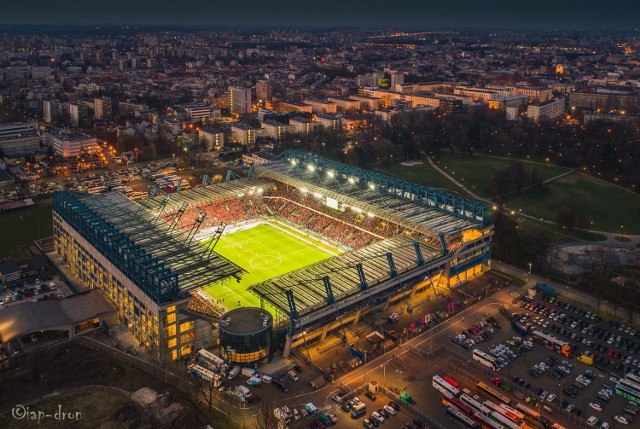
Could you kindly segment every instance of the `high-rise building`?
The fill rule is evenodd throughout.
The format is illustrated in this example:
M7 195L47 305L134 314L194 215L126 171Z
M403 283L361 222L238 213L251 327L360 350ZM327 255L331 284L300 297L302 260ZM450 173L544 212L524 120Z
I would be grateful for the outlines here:
M56 100L44 100L43 103L43 114L45 123L50 124L55 120L62 116L62 106L60 102Z
M94 99L95 111L95 120L106 120L112 118L112 102L110 97L103 97Z
M78 127L81 120L87 116L88 108L84 103L69 103L69 117L70 123L72 127Z
M265 80L261 80L256 83L256 94L258 101L263 102L271 101L272 97L272 92L273 90L271 82Z
M390 71L390 85L389 87L391 91L396 91L396 85L400 85L404 84L404 73L402 72L394 71Z
M232 86L230 86L228 91L229 103L229 108L231 113L235 114L239 114L246 113L251 111L251 89Z

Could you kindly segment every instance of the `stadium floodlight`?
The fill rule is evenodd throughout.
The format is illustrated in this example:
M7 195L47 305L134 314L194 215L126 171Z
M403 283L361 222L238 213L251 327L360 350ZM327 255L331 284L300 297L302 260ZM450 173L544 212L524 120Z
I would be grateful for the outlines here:
M328 170L327 172L327 176L330 178L334 178L335 176L335 174L332 170Z
M313 172L314 170L315 172L315 166L313 164L309 164L307 167L309 171Z
M323 197L322 194L318 193L314 193L314 196L317 198L321 198Z
M373 183L369 183L369 187L371 190L375 190L375 184Z
M291 159L290 162L292 166L295 166L297 164L297 160L294 158L295 159Z
M354 184L355 183L355 179L352 177L350 177L349 176L348 181L350 184Z
M374 214L370 212L368 212L368 217L374 217Z
M263 187L262 189L261 187L257 189L257 193L260 194L262 194L264 190L263 191Z

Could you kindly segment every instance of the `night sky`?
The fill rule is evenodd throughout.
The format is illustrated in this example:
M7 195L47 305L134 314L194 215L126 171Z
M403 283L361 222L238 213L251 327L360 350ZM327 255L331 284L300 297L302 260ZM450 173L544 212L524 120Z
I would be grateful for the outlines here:
M301 28L344 26L357 27L460 27L521 29L616 29L627 30L640 29L640 0L454 0L223 0L170 0L0 0L0 25L13 24L105 25L216 26L285 26Z

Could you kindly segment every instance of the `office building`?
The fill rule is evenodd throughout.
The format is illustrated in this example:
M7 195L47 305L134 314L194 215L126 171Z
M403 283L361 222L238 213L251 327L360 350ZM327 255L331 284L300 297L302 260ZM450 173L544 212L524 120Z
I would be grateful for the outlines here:
M535 122L544 121L554 121L559 119L565 114L565 102L564 98L556 98L543 103L529 105L527 111L527 116Z
M62 116L62 105L59 101L55 100L44 100L43 103L43 114L45 123L50 124L54 121L60 119Z
M183 108L188 118L192 121L200 121L204 119L212 119L220 117L220 110L213 107L205 104L200 103L198 104L191 104L183 106Z
M0 124L0 147L7 158L18 157L36 153L40 147L40 138L38 134L38 122L31 123L16 123Z
M230 112L233 114L240 114L247 113L251 111L251 89L231 86L228 91L229 103L228 103Z
M57 129L45 134L45 144L53 149L55 156L63 158L69 158L84 155L93 155L99 153L99 148L96 136L89 136L89 134L69 132Z

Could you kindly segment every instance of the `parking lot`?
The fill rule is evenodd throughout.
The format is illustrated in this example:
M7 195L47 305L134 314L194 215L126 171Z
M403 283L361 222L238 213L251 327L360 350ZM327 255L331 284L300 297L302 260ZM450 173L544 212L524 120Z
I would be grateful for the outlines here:
M502 320L505 327L494 335L495 329L484 317L480 321L472 320L465 329L452 338L452 343L461 346L456 353L465 353L471 360L472 354L468 349L477 348L492 356L502 368L490 378L501 377L495 384L515 395L522 401L532 405L543 414L553 418L559 416L570 425L599 427L605 422L612 427L622 427L633 422L640 409L614 393L616 383L620 377L631 371L631 378L638 368L638 339L640 334L635 329L613 321L602 321L600 317L573 305L551 297L535 297L520 302L503 315ZM523 335L512 328L510 320L512 316L518 323L518 329L523 327L529 330L529 334ZM541 337L536 340L534 330L552 337L550 344ZM571 358L564 356L562 346L564 342L571 346ZM483 369L475 363L466 365L470 374L476 369L483 373ZM478 378L486 382L487 374Z

